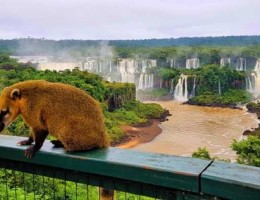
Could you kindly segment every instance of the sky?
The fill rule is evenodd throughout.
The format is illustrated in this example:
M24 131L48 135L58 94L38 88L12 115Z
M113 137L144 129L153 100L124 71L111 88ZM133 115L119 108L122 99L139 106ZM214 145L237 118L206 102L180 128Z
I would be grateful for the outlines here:
M26 37L52 39L56 40L67 39L100 40L131 39L171 38L188 37L219 36L240 35L260 35L260 0L91 0L0 0L0 39L28 38Z

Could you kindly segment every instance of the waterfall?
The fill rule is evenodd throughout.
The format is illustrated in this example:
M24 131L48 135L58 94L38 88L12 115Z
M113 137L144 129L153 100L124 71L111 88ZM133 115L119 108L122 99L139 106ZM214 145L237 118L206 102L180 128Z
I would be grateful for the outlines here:
M221 83L219 78L218 85L218 93L220 97L222 93L221 88Z
M171 59L169 60L168 61L168 62L171 68L180 68L180 61L175 59Z
M45 70L47 69L52 71L56 70L54 71L63 71L68 70L72 71L73 69L77 68L81 69L79 70L84 69L84 67L81 62L76 63L76 62L74 63L70 62L72 63L66 62L67 63L57 62L49 62L47 63L42 63L38 64L38 70Z
M229 58L221 58L220 63L221 68L222 67L227 66L231 64L231 59Z
M251 73L251 89L252 87L251 91L254 93L255 92L256 82L257 77L255 73Z
M143 90L144 88L144 74L140 74L139 83L138 89Z
M174 90L174 79L171 79L170 90L170 94L173 94Z
M148 86L148 74L145 74L144 77L144 85L146 89Z
M241 57L237 59L236 70L241 71L246 71L246 59L245 58L241 58Z
M138 85L138 89L145 90L143 89L152 88L153 86L153 74L141 73L143 74L140 74L139 82Z
M188 89L187 80L188 76L183 74L181 74L177 84L175 88L174 95L175 100L180 101L187 101L188 99Z
M251 75L254 79L254 88L253 93L256 98L260 95L260 60L259 58L256 62L255 69L254 68L255 74L253 72Z
M187 59L186 62L186 68L188 69L195 68L193 69L199 68L200 64L200 62L198 58L194 58L192 59Z
M161 77L160 82L160 89L162 89L163 81Z
M171 59L170 62L170 67L173 68L174 66L174 60Z
M98 68L99 66L98 72L101 73L102 73L102 68L101 61L99 61L99 65Z
M196 94L195 95L196 85L196 76L194 76L193 83L193 87L191 92L190 97L194 97Z
M149 73L148 78L148 88L151 88L152 77Z
M260 58L258 58L256 62L256 63L255 67L254 72L251 73L246 79L246 90L252 93L255 99L258 99L260 96Z
M136 68L134 60L130 59L123 59L118 61L118 71L120 72L121 76L121 82L123 82L134 83L135 81L135 76Z
M251 78L255 80L255 75L253 72L250 76L246 77L246 90L251 93L253 93L254 89L252 83Z

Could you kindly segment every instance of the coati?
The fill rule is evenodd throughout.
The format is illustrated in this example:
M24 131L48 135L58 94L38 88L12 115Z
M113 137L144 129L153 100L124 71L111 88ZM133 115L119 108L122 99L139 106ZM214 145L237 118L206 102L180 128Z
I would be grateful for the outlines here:
M59 141L55 144L61 143L64 147L66 151L88 150L94 148L103 148L109 146L109 138L105 128L104 122L101 110L98 102L85 92L75 87L66 84L56 83L52 83L45 81L40 80L36 81L29 81L21 82L5 88L3 90L0 97L0 131L6 128L9 124L15 120L18 115L22 116L25 122L30 128L30 134L28 140L18 142L19 145L29 145L35 142L35 144L27 148L24 154L29 158L33 157L36 152L42 147L44 141L48 134L54 136Z

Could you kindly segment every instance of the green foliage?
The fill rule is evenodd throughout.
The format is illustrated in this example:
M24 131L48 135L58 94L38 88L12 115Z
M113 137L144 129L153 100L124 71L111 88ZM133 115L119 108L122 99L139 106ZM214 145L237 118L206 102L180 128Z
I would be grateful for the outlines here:
M158 74L164 79L162 80L167 80L176 79L180 76L181 72L180 70L172 68L159 68L158 70ZM174 81L177 82L177 81L178 80Z
M207 151L206 147L200 147L196 150L198 151L193 152L192 155L193 158L199 158L207 160L211 160L212 159L209 154L208 149Z
M210 106L232 107L234 107L238 105L236 104L242 103L242 104L246 103L250 101L252 97L251 96L247 91L243 90L229 90L222 95L215 94L211 92L204 92L203 94L193 97L192 98L188 100L188 103L193 105Z
M0 56L0 69L10 69L12 67L17 67L18 65L18 64L15 59L9 57L9 55L5 53L1 53Z
M147 122L148 119L159 118L163 114L164 110L160 105L153 103L142 103L138 101L127 101L123 104L122 108L117 109L112 112L108 112L106 104L102 104L104 116L105 116L105 123L109 134L112 140L112 141L116 141L120 139L124 136L123 132L121 128L122 125L131 124L138 124Z
M135 85L132 83L117 83L115 82L111 83L107 82L103 85L106 87L107 91L105 95L105 99L107 99L109 106L108 110L113 110L119 108L123 105L125 101L130 100L135 100L136 98L136 92Z
M260 102L249 102L246 106L249 112L256 113L259 118L260 114ZM260 133L257 134L260 136Z
M249 93L245 91L245 83L246 73L242 71L238 71L227 67L221 67L217 64L212 64L208 65L205 65L200 68L196 69L184 69L168 68L166 67L157 69L158 74L162 77L163 81L163 85L164 89L168 88L168 94L172 80L175 87L181 74L188 75L188 88L189 94L193 89L193 85L194 79L196 83L195 94L196 96L190 99L189 103L199 105L215 105L219 106L222 104L225 106L230 105L234 106L238 103L245 103L249 101L253 98ZM163 90L156 90L138 91L138 95L142 99L147 99L146 96L150 96L154 100L153 95L156 96L156 91L162 91ZM161 94L167 97L167 94Z
M29 134L29 129L28 127L24 122L21 116L19 116L7 129L3 131L3 134L13 135L20 136L28 136Z
M230 162L230 159L222 159L215 156L216 157L211 157L206 147L200 147L196 150L198 151L193 152L192 155L193 158L199 158L207 160L216 160L226 162Z
M8 86L18 82L29 80L46 80L52 82L60 82L72 85L77 87L88 93L96 99L100 101L104 100L106 92L106 89L103 82L101 77L97 75L90 73L86 71L83 72L78 70L71 71L57 72L53 72L49 70L43 71L39 71L31 67L25 67L18 66L8 71L4 70L0 70L1 79L1 83L2 87Z
M247 138L240 141L234 140L231 146L232 148L236 153L238 155L237 162L241 164L251 165L255 166L260 167L260 137L254 136L248 136Z
M82 200L88 199L95 200L101 199L99 197L99 188L94 186L87 185L85 184L72 182L59 179L26 173L22 173L17 171L1 169L0 172L0 199L26 199L30 200L39 199L50 199L64 200L62 199L73 200L77 199ZM132 194L128 194L123 192L116 192L117 199L125 199L126 195L128 199L138 200L140 196ZM145 200L151 199L153 198L143 197L141 198Z
M207 91L210 91L216 94L219 94L219 91L223 93L230 89L244 89L244 85L246 74L245 76L245 72L238 71L225 67L220 68L219 65L206 65L201 68L197 69L195 72L197 83L197 85L196 94L199 95Z
M164 110L159 104L153 103L142 103L139 101L127 101L123 106L127 111L131 111L135 113L138 117L145 119L158 118L160 118L164 111Z

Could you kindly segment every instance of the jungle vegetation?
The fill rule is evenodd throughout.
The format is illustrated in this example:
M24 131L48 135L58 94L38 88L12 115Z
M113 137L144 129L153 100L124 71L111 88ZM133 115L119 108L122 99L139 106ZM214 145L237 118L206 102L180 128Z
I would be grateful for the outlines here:
M62 72L52 71L48 70L42 71L37 70L28 64L27 66L20 64L14 59L5 54L0 54L0 90L15 83L28 80L46 80L52 82L59 82L75 86L86 92L99 101L102 106L107 130L111 137L112 141L118 140L124 136L121 126L125 124L132 124L143 123L152 118L157 118L165 111L162 107L156 104L145 104L135 100L135 88L134 84L124 83L110 83L106 82L98 75L76 69L72 71L67 70ZM28 135L28 129L21 118L18 118L4 133L15 135L26 136ZM120 106L113 111L109 111L107 101L115 96L120 97Z
M78 40L58 41L28 38L24 39L4 40L0 40L0 64L0 90L9 85L26 80L38 79L65 83L73 85L83 90L92 96L101 103L105 119L106 126L112 140L116 141L123 137L123 133L120 127L125 124L145 123L149 118L158 118L164 111L158 104L144 104L131 98L136 95L132 93L135 86L131 84L106 83L100 76L90 73L77 70L60 72L54 71L38 71L29 64L19 64L16 60L9 57L9 55L47 55L60 56L60 52L76 59L81 59L99 53L101 45L109 45L114 54L112 59L121 58L146 58L158 60L159 69L151 69L155 73L162 77L163 82L162 87L152 91L145 91L147 96L151 95L157 98L169 95L171 80L176 85L180 74L183 73L190 76L190 83L196 76L197 83L196 92L196 96L190 99L190 103L201 105L217 104L226 105L233 105L239 102L244 103L250 101L250 94L245 91L245 82L246 72L233 70L228 67L219 68L219 59L222 57L243 57L249 59L249 63L254 63L256 59L260 57L260 36L233 36L227 37L183 38L176 39L113 41L84 41ZM41 176L34 176L35 180L32 184L32 174L26 174L24 180L22 180L23 175L18 172L7 170L0 170L1 183L0 186L0 191L5 191L8 187L9 197L19 196L21 199L25 198L24 193L27 199L41 198L44 193L46 199L52 199L54 190L57 199L64 199L64 189L66 186L67 194L66 199L75 199L75 189L77 186L78 198L87 196L91 199L97 197L97 189L89 186L89 191L86 191L85 185L77 184L56 179L47 178L43 181ZM234 141L232 147L238 155L238 163L259 166L259 157L260 141L259 136L251 136L246 139L241 141ZM188 59L186 58L199 57L202 67L198 69L176 69L170 68L167 63L167 59ZM5 132L5 134L28 136L28 128L19 117ZM124 95L130 93L130 97L125 99L120 105L120 108L110 110L107 101L113 95ZM192 156L200 158L212 159L205 148L201 148ZM0 193L0 198L6 198L5 192ZM138 197L132 196L128 196L129 199L138 199ZM221 96L219 90L219 85L221 85ZM5 183L2 178L6 178L7 182ZM189 90L193 86L189 83ZM124 193L117 195L124 197Z

